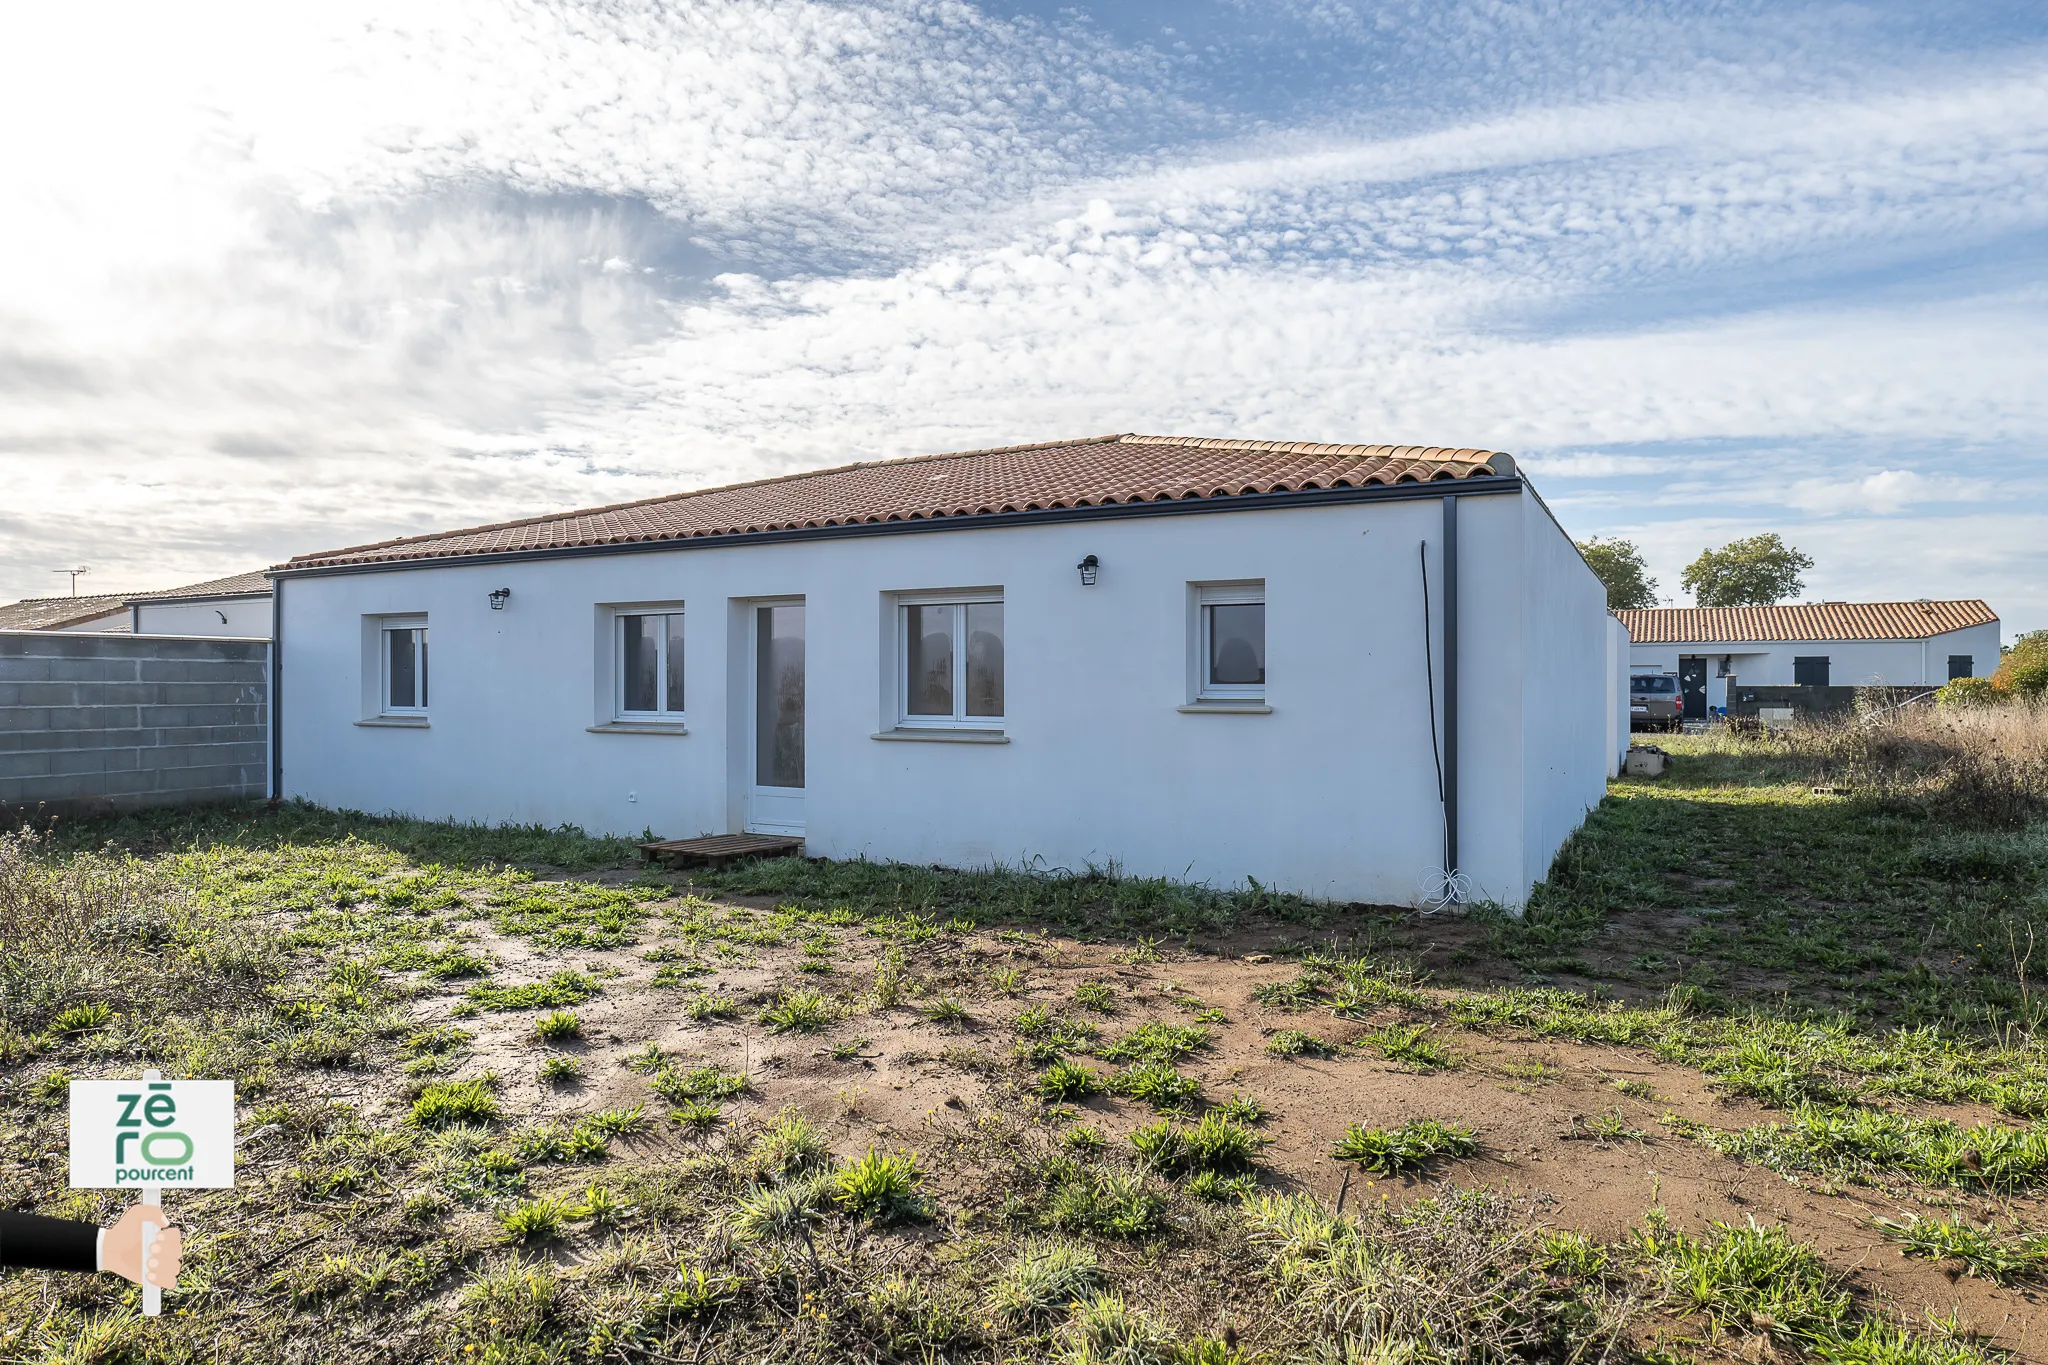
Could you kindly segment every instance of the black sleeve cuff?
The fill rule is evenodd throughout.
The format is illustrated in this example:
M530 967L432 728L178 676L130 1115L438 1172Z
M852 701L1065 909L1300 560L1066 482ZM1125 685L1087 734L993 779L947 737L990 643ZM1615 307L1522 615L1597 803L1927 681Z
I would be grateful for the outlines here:
M12 1212L0 1212L0 1266L96 1273L99 1228L94 1224Z

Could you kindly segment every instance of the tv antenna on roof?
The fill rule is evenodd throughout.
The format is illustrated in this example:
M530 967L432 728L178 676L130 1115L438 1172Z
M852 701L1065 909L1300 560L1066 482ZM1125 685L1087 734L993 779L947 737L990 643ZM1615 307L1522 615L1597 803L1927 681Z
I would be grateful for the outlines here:
M87 566L81 566L76 568L56 570L52 572L70 575L70 595L74 598L78 596L77 589L77 580L79 576L91 572Z

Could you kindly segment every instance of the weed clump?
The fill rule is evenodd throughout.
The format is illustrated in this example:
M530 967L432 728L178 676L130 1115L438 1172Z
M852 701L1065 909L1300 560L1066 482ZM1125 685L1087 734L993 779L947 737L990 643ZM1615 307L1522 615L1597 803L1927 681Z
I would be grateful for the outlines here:
M1271 1056L1285 1058L1308 1056L1323 1058L1334 1056L1337 1050L1334 1046L1316 1035L1300 1030L1288 1029L1278 1031L1271 1036L1265 1046L1266 1053Z
M543 1016L536 1021L535 1032L542 1039L549 1042L560 1042L579 1037L582 1031L580 1020L573 1010L557 1010Z
M2037 1281L2048 1277L2048 1233L2028 1232L2016 1227L2006 1231L1988 1223L1980 1225L1960 1219L1930 1219L1914 1215L1901 1222L1880 1218L1875 1221L1886 1237L1899 1245L1903 1255L1960 1263L1967 1274L2002 1284Z
M920 1193L923 1177L914 1156L906 1152L887 1155L871 1147L861 1158L844 1166L833 1175L834 1197L842 1210L881 1223L926 1217L927 1206Z
M481 1077L461 1081L428 1083L414 1101L410 1120L419 1127L442 1128L453 1124L494 1123L500 1116L499 1103L489 1084Z
M831 1025L839 1016L838 1006L815 989L800 989L783 995L761 1014L761 1019L773 1032L815 1033Z
M997 1279L988 1296L992 1313L1021 1324L1041 1323L1065 1316L1071 1304L1094 1292L1101 1280L1100 1257L1090 1248L1070 1243L1031 1241L1019 1250Z
M1393 1128L1369 1128L1354 1122L1335 1146L1333 1155L1339 1159L1358 1162L1365 1170L1390 1175L1423 1169L1441 1157L1461 1158L1473 1155L1480 1149L1472 1130L1433 1119L1417 1119Z
M1184 1076L1168 1063L1144 1062L1131 1065L1114 1074L1108 1082L1108 1088L1114 1092L1149 1104L1163 1112L1180 1110L1191 1104L1200 1091L1200 1083L1192 1077Z
M1062 1059L1054 1062L1039 1078L1035 1089L1039 1097L1049 1102L1067 1102L1085 1099L1101 1092L1104 1086L1096 1073L1082 1066Z
M650 1077L649 1086L661 1098L677 1103L687 1100L722 1100L738 1095L748 1088L746 1076L726 1072L712 1065L699 1066L686 1072L665 1063Z
M558 1008L577 1004L601 992L598 983L584 974L568 968L554 973L544 981L513 987L500 987L482 984L471 987L467 994L470 1002L480 1010L497 1011L534 1008Z

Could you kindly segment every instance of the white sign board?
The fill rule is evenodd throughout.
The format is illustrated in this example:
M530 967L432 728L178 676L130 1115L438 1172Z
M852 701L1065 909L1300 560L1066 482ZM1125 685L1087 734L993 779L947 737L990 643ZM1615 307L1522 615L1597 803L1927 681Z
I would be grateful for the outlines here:
M159 1080L153 1074L139 1081L75 1080L70 1083L70 1184L72 1188L231 1188L234 1184L234 1081Z

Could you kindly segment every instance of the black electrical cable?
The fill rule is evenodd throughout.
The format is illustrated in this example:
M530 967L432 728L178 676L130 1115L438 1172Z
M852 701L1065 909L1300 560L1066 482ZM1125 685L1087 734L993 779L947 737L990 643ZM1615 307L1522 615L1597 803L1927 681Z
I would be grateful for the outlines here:
M1433 642L1431 632L1431 616L1425 540L1418 545L1421 570L1424 623L1424 646L1425 668L1428 691L1428 706L1433 758L1435 762L1440 807L1443 823L1445 874L1447 879L1453 874L1449 866L1449 830L1448 811L1444 790L1443 762L1438 731L1433 675Z

